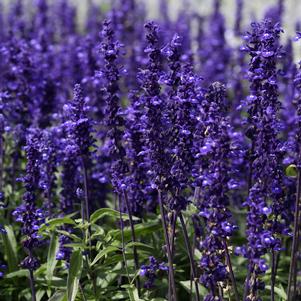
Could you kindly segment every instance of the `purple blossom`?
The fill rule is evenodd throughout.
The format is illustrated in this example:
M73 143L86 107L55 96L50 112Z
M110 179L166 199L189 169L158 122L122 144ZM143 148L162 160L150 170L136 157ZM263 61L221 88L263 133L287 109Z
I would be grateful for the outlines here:
M159 263L155 257L151 256L150 258L149 256L149 265L142 265L140 269L140 276L144 277L147 279L144 284L144 287L148 289L150 289L154 288L154 283L157 277L158 272L161 271L168 271L168 268L165 263Z
M236 228L231 219L231 214L229 208L229 200L228 196L229 186L228 184L231 180L231 157L229 156L231 152L231 142L229 134L231 130L228 119L225 117L226 109L225 88L221 83L215 82L209 87L208 91L205 95L205 99L209 106L208 109L206 124L207 131L204 143L210 145L210 150L202 155L208 163L206 167L202 172L202 182L200 199L198 203L199 215L205 220L206 230L206 236L200 241L200 249L202 252L202 257L200 263L202 273L200 279L201 283L208 288L209 292L208 298L218 296L219 283L225 283L229 278L229 273L225 261L225 248L227 239L232 236Z
M263 286L258 276L266 271L265 265L259 265L258 262L263 262L262 256L271 250L280 251L281 241L277 236L280 233L284 234L288 232L286 222L287 224L286 207L284 201L284 193L282 188L283 182L283 172L281 164L283 159L282 143L279 139L280 125L279 120L277 116L281 106L278 97L277 72L276 65L279 54L279 37L282 30L277 23L275 26L271 21L267 20L264 23L252 23L252 32L248 34L248 48L251 59L248 74L250 82L250 91L251 95L248 99L249 127L246 133L251 140L252 163L250 171L250 185L249 195L245 204L248 208L247 225L247 230L248 246L247 255L249 262L249 275L246 284L250 291L250 295L255 300L259 300L258 292ZM272 201L272 203L268 202L268 196ZM273 212L273 217L268 214Z
M27 142L25 149L27 158L26 173L22 179L25 189L23 197L23 202L20 206L16 208L13 214L17 222L22 222L22 234L26 237L23 241L23 245L28 255L21 263L21 267L33 270L39 267L39 260L34 256L33 251L41 244L41 237L38 233L41 224L44 223L45 218L42 210L37 207L36 200L36 196L38 188L40 155L39 148L39 142L41 134L38 130L33 129L31 133L28 135Z

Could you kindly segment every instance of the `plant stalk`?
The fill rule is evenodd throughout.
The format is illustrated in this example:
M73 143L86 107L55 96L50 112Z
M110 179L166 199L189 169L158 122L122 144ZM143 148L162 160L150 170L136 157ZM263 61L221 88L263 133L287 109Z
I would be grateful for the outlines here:
M293 237L290 266L289 270L289 274L287 292L288 301L294 300L294 296L292 296L291 291L292 282L293 283L297 283L295 282L296 274L296 268L297 254L298 238L299 222L300 224L299 218L300 220L299 214L300 216L300 206L301 184L301 175L300 170L298 167L297 178L297 188L295 206L294 226Z
M120 196L118 196L119 202L119 207L120 225L121 231L122 247L122 251L123 259L127 275L129 285L131 282L131 278L130 280L129 272L128 268L127 261L125 253L125 246L124 229L124 222L123 220L121 208L122 208L121 200Z
M82 166L84 178L84 190L85 208L85 217L88 222L90 221L90 217L89 200L88 182L88 177L87 170L85 162L85 160L82 156Z
M179 216L182 227L183 234L185 243L189 258L191 271L193 279L195 285L196 295L196 300L199 301L200 301L200 297L198 283L196 270L195 268L195 264L194 260L191 246L188 235L186 225L182 214L180 211Z
M276 259L275 252L276 251L272 250L272 268L271 273L272 271L271 278L271 301L275 301L275 287L276 271Z
M250 266L248 266L247 277L246 277L244 290L243 297L243 301L245 301L247 297L249 290L249 283L251 274L250 270Z
M238 301L240 300L239 297L236 281L233 270L231 260L227 243L225 237L224 239L224 246L226 258L226 262L229 269L230 278L232 283L234 293L235 297L235 300Z
M162 200L161 196L161 192L162 191L158 190L158 199L160 208L162 223L165 241L167 247L167 251L169 270L170 278L172 294L171 298L172 299L168 301L177 301L176 289L174 275L173 262L172 258L170 242L166 223L164 209Z
M134 224L132 216L132 214L128 199L127 194L124 190L124 198L126 205L129 217L129 220L131 232L131 238L134 243L136 242L136 238ZM133 246L133 250L134 260L135 270L138 271L140 267L139 266L139 259L136 246ZM136 284L138 292L138 296L142 295L141 294L141 291L140 278L138 275L136 278Z
M36 297L35 282L34 278L33 271L32 269L29 269L30 277L30 285L32 297L32 301L36 301Z

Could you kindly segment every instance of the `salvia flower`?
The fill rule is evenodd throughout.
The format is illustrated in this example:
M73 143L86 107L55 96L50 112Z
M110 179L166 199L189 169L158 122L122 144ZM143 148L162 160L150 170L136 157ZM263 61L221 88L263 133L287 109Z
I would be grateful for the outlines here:
M201 283L208 288L209 292L206 300L210 300L219 297L219 286L225 284L229 279L229 272L226 263L225 264L227 239L232 236L237 227L231 219L231 213L228 207L229 203L228 193L231 180L231 156L231 141L229 133L231 130L228 119L225 115L227 106L226 102L224 86L218 82L214 82L209 88L205 96L206 101L209 105L206 122L206 135L203 143L207 150L202 153L202 157L207 160L208 164L202 173L202 178L201 195L198 203L199 215L206 221L206 235L200 243L200 249L202 253L202 257L200 263L202 273L200 279Z
M150 258L149 256L149 264L147 265L142 265L140 269L140 275L141 277L145 277L147 279L144 284L144 287L148 289L154 288L154 283L157 277L159 271L168 271L168 268L165 263L159 263L155 257L151 256Z
M247 225L247 234L248 242L246 254L249 261L249 273L247 279L248 299L253 300L259 300L258 291L264 287L258 275L266 273L267 265L262 256L271 250L280 251L281 243L278 234L288 234L286 208L284 202L283 179L283 172L281 164L283 159L283 150L281 141L279 140L280 126L278 115L281 105L278 99L277 70L277 59L280 55L279 40L281 29L278 24L274 25L269 19L264 22L252 24L252 32L246 35L247 45L251 59L249 67L248 76L251 83L250 88L250 94L247 99L249 126L246 133L247 137L251 139L251 150L252 162L250 168L249 195L245 204L248 208Z
M112 29L111 21L107 20L103 22L103 28L102 32L103 42L101 43L100 50L105 62L105 66L104 69L98 72L98 76L101 77L105 80L105 99L107 107L106 108L106 125L108 128L107 136L109 140L109 150L112 161L111 178L112 183L116 191L122 191L124 187L125 175L128 171L128 167L125 160L126 152L122 141L124 133L122 128L125 124L121 106L119 85L120 73L120 68L118 64L118 60L120 53L120 49L122 46L119 42L115 40L113 27Z
M33 270L39 267L39 262L38 258L34 256L33 251L41 244L41 238L38 232L41 224L44 223L45 218L42 210L37 207L36 199L38 187L39 175L39 164L40 160L39 143L41 135L39 131L35 130L28 134L27 143L25 149L27 160L26 173L22 180L24 184L25 190L23 197L23 202L13 213L13 215L17 221L22 223L22 233L24 236L23 245L28 255L21 263L21 267Z

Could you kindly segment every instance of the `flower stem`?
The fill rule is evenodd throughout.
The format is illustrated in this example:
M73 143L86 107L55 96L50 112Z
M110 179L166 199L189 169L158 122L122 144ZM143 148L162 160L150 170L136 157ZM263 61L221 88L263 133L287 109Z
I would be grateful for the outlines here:
M297 178L297 188L295 206L294 227L293 234L293 238L291 254L291 259L290 263L289 274L287 292L288 301L294 300L294 296L292 296L291 291L292 282L293 283L295 283L296 273L297 250L298 242L298 237L299 225L300 206L301 184L301 176L300 169L298 169Z
M276 251L272 250L272 269L271 273L272 271L271 278L271 301L275 301L275 287L276 271L276 259L275 252Z
M84 157L83 159L82 157L82 166L84 178L84 190L85 208L85 217L88 222L89 222L90 218L89 201L88 181L88 177L87 170ZM90 233L90 228L89 231Z
M230 278L232 283L233 288L235 297L235 300L238 301L240 300L239 297L237 286L233 270L231 260L227 243L225 237L223 242L224 244L225 253L226 257L226 262L229 269Z
M248 267L247 276L245 282L245 284L243 296L243 301L245 301L247 297L249 290L249 284L251 273L250 268L250 264Z
M192 250L188 235L187 230L183 216L181 212L180 211L179 216L182 228L184 239L185 243L189 258L192 276L193 276L193 280L195 284L196 296L196 300L199 301L200 301L199 289L198 284L197 275L195 267L195 262L194 262Z
M121 198L122 197L118 196L119 202L119 207L120 225L121 231L122 247L122 251L123 259L127 275L129 285L131 282L131 278L130 280L129 272L127 264L127 260L125 254L125 246L124 229L124 223L122 215L122 209Z
M168 263L169 267L169 271L171 286L172 293L171 300L168 301L177 301L176 289L175 284L174 273L172 256L171 251L171 249L169 237L166 223L164 209L162 200L161 196L161 192L162 191L158 190L158 199L160 208L161 216L162 223L165 241L167 248Z
M29 269L30 277L30 285L32 297L32 301L36 301L36 297L35 282L34 278L33 271L32 269Z
M136 243L136 238L134 226L131 209L129 203L127 195L127 194L124 190L124 198L126 205L129 217L129 220L131 232L131 236L132 242ZM134 260L135 270L138 271L139 269L139 259L136 246L133 246L133 250ZM138 275L136 278L136 284L138 292L138 296L142 295L141 294L141 292L140 279Z

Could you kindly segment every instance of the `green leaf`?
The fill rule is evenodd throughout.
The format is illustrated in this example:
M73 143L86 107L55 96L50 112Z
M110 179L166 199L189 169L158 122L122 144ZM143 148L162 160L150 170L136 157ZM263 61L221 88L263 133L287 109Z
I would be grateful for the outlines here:
M126 244L126 248L129 248L134 247L143 249L150 252L155 250L154 249L153 247L143 243L139 242L128 242L130 243Z
M29 276L29 270L25 269L21 269L21 270L16 271L8 274L4 277L9 279L13 278L19 278L24 277L28 278Z
M146 235L151 234L155 231L157 231L161 229L161 223L158 221L150 221L152 222L138 224L134 226L134 230L137 237L142 235ZM119 229L115 230L108 231L110 232L107 234L119 240L121 239L121 230ZM125 239L130 239L131 237L131 231L130 227L126 227L125 229L124 227L124 235Z
M81 238L72 233L69 233L68 231L57 229L56 232L65 236L70 237L73 241L77 242L81 242L82 240Z
M75 225L76 224L75 221L70 218L71 217L66 216L66 217L59 218L55 218L48 221L42 225L41 226L39 230L40 234L41 233L46 230L48 230L50 231L55 229L56 227L61 226L65 224Z
M63 301L67 300L66 296L66 292L62 291L58 291L47 301Z
M191 291L191 281L189 280L185 280L187 281L180 281L180 283L185 289L189 294ZM200 285L199 286L199 292L201 297L205 296L207 293L207 292L206 288ZM195 293L195 285L196 284L192 283L192 291L194 295Z
M98 253L91 264L91 266L92 266L98 262L101 258L108 254L113 252L120 251L120 249L118 247L114 246L109 246L107 247Z
M57 264L56 255L59 246L58 242L58 238L56 234L54 233L53 233L51 238L49 247L48 251L47 260L47 268L46 275L47 279L51 281L56 264Z
M120 218L120 212L110 208L100 208L93 213L90 218L90 222L93 224L94 223L100 219L106 216L107 216L117 219L115 218ZM123 213L122 216L124 220L128 220L129 218L129 216L128 215ZM133 220L139 220L139 218L132 216Z
M79 286L79 282L83 266L83 258L80 250L77 250L73 252L71 257L69 271L67 281L67 300L70 301L74 301L76 297L78 290Z
M292 164L290 165L286 168L286 175L289 177L297 177L297 169L296 165Z
M139 298L139 297L137 288L133 285L123 285L122 288L125 288L127 291L130 301L142 301L144 300Z
M36 294L36 301L41 301L46 292L43 290L38 290Z
M280 284L280 288L276 287L274 289L275 293L281 298L284 300L287 300L287 295L283 287ZM267 285L265 286L267 290L271 290L271 286L269 285Z
M4 246L4 252L6 256L8 264L8 270L9 272L13 272L18 270L17 245L16 240L12 226L6 225L4 227L6 231L7 232L2 234L1 233Z

